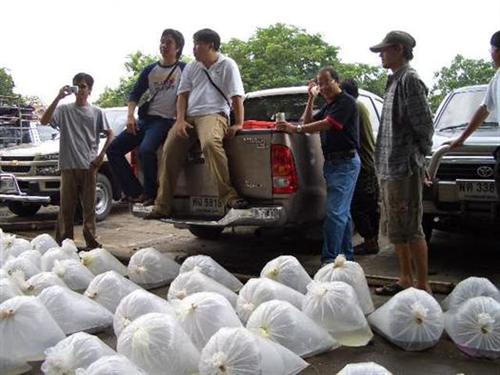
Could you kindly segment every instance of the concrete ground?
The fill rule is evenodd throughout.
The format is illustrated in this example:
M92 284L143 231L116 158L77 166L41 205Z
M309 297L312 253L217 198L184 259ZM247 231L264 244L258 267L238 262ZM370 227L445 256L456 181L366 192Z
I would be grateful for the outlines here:
M138 249L151 246L169 253L180 262L188 256L196 254L208 254L233 273L257 275L268 261L280 255L291 254L297 257L311 275L319 269L320 242L300 239L289 235L265 232L255 236L253 229L226 230L217 241L202 240L191 235L189 231L175 229L172 225L159 222L144 221L130 215L126 206L115 206L111 216L98 225L98 240L109 250L126 261ZM500 374L500 360L493 361L472 359L461 353L445 334L435 348L422 352L406 352L391 344L376 334L374 340L367 347L355 348L344 347L307 359L311 366L302 373L307 374L334 374L348 363L372 361L379 363L395 374ZM470 233L458 233L435 232L432 242L429 261L431 280L448 283L456 283L470 276L487 276L495 285L500 285L500 234L478 236ZM45 209L29 221L13 217L4 209L0 209L0 226L6 231L30 238L45 232L52 233L56 209ZM379 254L356 258L368 275L397 277L397 259L390 245L382 238L382 250ZM83 245L81 227L76 226L75 231L77 245ZM114 347L114 338L111 332L99 335ZM372 295L376 307L383 304L388 298ZM166 296L166 288L153 291L160 296ZM445 298L444 294L434 294L439 301Z

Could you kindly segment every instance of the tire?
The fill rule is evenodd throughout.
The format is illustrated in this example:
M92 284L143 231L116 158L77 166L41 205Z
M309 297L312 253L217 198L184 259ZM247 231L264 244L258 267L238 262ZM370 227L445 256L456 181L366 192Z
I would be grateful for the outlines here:
M34 215L38 212L41 207L41 205L40 204L32 203L12 202L8 202L8 207L10 211L18 216L25 217L33 216Z
M422 221L422 225L426 240L428 245L430 244L432 238L432 234L434 227L434 216L432 215L423 215Z
M192 225L188 228L191 233L197 237L204 239L214 240L218 238L223 230L225 228L223 227L214 227L198 226L194 226Z
M96 213L96 221L101 221L105 219L108 215L112 207L113 197L113 192L111 183L107 176L101 173L97 173L96 184L96 205L95 209Z

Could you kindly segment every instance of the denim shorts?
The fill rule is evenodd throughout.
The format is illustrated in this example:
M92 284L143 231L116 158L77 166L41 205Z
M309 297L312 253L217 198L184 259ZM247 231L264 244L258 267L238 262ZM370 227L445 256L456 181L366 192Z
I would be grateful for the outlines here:
M423 212L422 197L424 173L423 169L417 169L411 176L394 180L380 179L380 193L382 201L381 210L381 230L382 234L388 237L391 243L396 244L403 244L426 238L425 237L422 226L422 218Z

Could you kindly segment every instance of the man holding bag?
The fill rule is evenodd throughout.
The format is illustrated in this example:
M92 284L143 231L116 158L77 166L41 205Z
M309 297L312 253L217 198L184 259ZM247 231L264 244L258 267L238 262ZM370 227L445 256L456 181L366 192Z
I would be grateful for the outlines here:
M162 32L160 43L161 60L146 67L141 73L138 80L129 96L127 127L113 142L107 151L107 155L112 169L119 181L125 196L125 200L129 202L141 202L145 205L152 205L156 196L158 163L156 154L159 146L163 144L171 127L175 123L176 111L176 100L177 90L185 63L179 61L184 45L183 35L177 30L167 29ZM139 158L144 172L144 186L138 181L124 155L136 148L139 147ZM139 120L137 123L134 114L135 110L142 96L149 89L150 98L139 107Z

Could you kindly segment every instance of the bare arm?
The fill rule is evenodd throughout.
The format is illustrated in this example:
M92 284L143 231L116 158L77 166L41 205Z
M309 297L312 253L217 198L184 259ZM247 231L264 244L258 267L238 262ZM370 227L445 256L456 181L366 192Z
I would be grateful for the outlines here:
M91 165L95 167L97 170L102 165L106 151L108 148L114 137L113 131L111 129L107 129L102 132L106 134L106 141L101 151L94 161L91 162Z
M178 136L185 138L189 138L188 129L194 127L186 121L186 113L188 100L189 96L189 92L183 92L177 96L176 109L176 121L174 125L174 130Z
M235 119L235 123L229 127L226 136L231 139L238 131L242 129L243 124L244 120L244 113L243 98L240 96L234 96L230 99L232 99L232 107L234 111Z
M72 93L68 90L69 86L65 86L60 89L60 90L57 96L56 97L44 113L40 121L42 125L48 125L51 121L55 110L60 100Z
M458 138L450 142L451 149L462 146L466 139L482 124L489 114L489 113L485 105L481 105L476 111L473 116L468 126L467 127Z
M331 129L331 124L326 120L317 121L305 124L302 126L301 133L313 133L321 131ZM289 133L297 133L297 129L298 127L294 125L287 122L277 122L276 125L277 129L280 130L285 131Z
M137 130L137 125L135 117L135 110L137 106L137 102L133 101L129 101L128 104L127 127L126 131L131 134L136 134Z
M314 102L317 95L318 89L316 84L314 81L310 81L308 87L308 100L302 118L303 116L303 122L304 124L308 124L314 121L313 114Z

